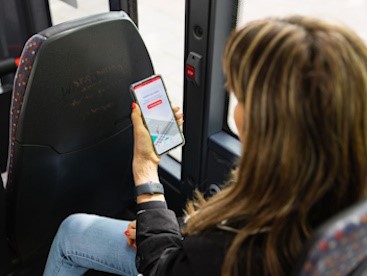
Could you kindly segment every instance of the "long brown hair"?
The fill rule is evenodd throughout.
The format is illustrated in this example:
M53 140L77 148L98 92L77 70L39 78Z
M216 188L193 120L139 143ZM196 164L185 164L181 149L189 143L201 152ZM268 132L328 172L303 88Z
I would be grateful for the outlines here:
M226 47L224 57L224 69L228 85L244 108L242 141L243 147L242 156L231 184L202 205L199 211L189 219L185 231L189 234L199 233L223 223L241 225L228 250L222 268L222 275L237 275L239 263L245 263L247 274L253 274L251 254L245 259L241 259L241 247L244 242L249 242L249 253L257 232L264 234L263 265L266 274L283 275L294 263L304 243L315 227L337 212L366 196L367 156L367 50L362 40L350 30L344 27L305 17L289 17L282 19L276 18L254 21L231 35Z

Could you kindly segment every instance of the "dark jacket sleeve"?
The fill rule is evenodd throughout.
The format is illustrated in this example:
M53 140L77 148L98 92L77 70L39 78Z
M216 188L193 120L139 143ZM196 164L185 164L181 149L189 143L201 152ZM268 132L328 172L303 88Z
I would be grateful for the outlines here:
M137 217L137 252L136 263L138 271L145 276L152 275L191 275L190 266L182 244L183 239L184 239L180 232L179 226L175 215L173 211L163 208L148 209L140 210Z

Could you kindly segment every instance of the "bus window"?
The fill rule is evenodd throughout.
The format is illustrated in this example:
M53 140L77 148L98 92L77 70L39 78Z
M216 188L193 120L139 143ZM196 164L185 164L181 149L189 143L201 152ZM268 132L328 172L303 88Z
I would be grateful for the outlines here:
M150 54L154 68L156 73L162 75L172 104L180 106L182 111L183 99L183 75L184 53L185 13L185 0L138 0L139 30ZM181 162L181 147L170 152L170 155Z
M109 0L70 0L66 1L56 0L49 0L49 4L52 22L54 26L55 25L67 21L91 15L110 11L109 10Z
M270 1L266 0L260 0L256 1L243 1L238 10L237 27L239 28L248 22L257 19L272 16L285 16L295 14L306 15L330 20L340 22L348 26L352 29L363 39L367 42L367 19L366 15L367 7L367 0L326 0L322 1L314 0L303 1L285 0L281 0L271 1L271 8L269 8ZM236 100L232 94L230 97L227 120L228 128L235 134L237 134L232 115Z

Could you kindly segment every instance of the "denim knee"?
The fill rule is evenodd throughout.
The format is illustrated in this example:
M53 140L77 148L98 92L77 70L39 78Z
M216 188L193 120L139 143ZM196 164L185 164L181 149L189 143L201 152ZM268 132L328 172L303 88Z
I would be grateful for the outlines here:
M81 225L87 215L88 214L73 214L71 215L70 215L66 218L64 220L59 227L55 239L59 245L60 247L60 245L66 249L68 246L68 244L71 245L75 244L74 239L78 239L78 236L83 235Z

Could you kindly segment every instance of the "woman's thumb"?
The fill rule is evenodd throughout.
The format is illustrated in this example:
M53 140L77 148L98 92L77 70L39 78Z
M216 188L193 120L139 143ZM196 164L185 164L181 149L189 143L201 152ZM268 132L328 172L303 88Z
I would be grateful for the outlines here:
M131 118L134 128L138 127L142 124L143 124L141 116L141 112L139 106L134 102L132 102L132 109Z

